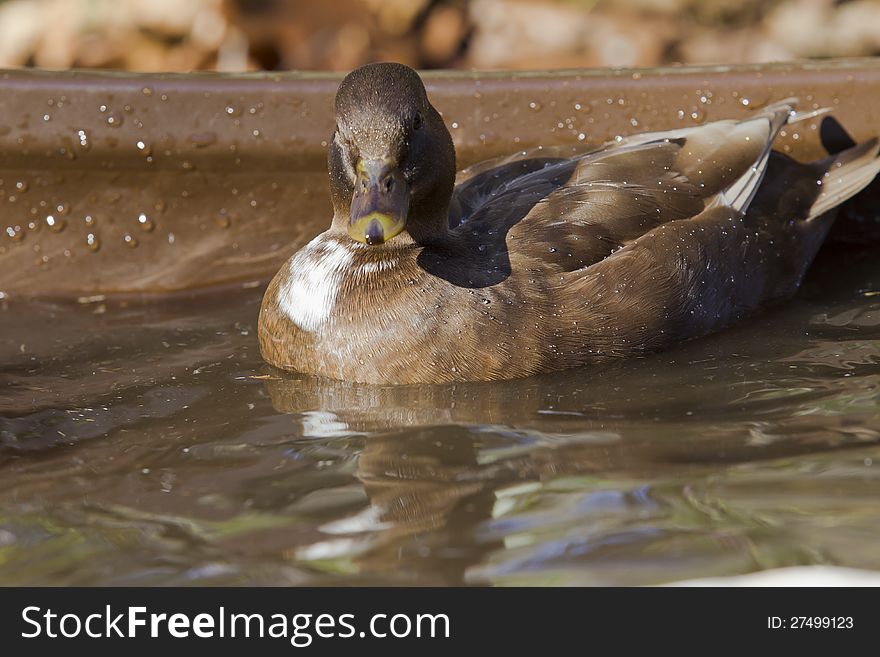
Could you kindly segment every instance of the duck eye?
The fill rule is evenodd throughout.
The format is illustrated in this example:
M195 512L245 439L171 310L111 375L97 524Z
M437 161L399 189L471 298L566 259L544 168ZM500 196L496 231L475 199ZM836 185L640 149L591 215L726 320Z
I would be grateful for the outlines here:
M413 122L412 122L414 130L418 130L422 127L423 121L422 116L420 112L416 112L415 116L413 118Z

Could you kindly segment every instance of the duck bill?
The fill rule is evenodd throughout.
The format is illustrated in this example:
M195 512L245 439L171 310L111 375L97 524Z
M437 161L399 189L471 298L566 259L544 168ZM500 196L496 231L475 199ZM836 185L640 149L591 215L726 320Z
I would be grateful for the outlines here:
M402 232L405 226L409 207L409 186L394 162L387 160L359 160L357 164L357 179L351 205L348 232L351 237L359 242L371 245L381 245Z

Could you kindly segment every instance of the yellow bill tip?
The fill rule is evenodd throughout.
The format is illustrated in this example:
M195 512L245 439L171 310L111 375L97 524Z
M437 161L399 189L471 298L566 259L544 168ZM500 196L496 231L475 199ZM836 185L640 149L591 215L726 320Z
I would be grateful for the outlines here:
M394 218L391 214L372 212L359 218L348 225L348 235L358 242L370 245L380 245L401 233L406 222Z

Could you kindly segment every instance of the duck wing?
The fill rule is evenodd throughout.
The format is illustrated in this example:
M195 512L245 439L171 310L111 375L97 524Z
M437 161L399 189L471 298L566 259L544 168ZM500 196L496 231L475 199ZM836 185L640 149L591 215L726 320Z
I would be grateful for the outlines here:
M458 172L450 205L449 224L452 229L463 223L487 202L510 185L520 183L525 176L553 165L563 164L602 147L593 145L584 147L567 146L545 147L541 146L533 149L520 151L513 154L479 162ZM552 192L553 186L547 188L547 193Z
M749 205L764 175L772 144L779 130L791 118L795 101L783 101L744 121L726 120L673 131L638 135L573 158L525 157L482 169L457 190L460 224L456 231L484 240L487 233L503 236L509 253L561 271L574 271L598 262L658 226L668 222L697 216L710 207L728 207L742 213Z
M569 276L559 296L567 307L578 308L581 331L575 339L590 345L597 354L622 355L668 347L680 341L704 335L734 323L764 305L793 295L835 220L835 207L868 185L880 173L880 142L875 138L822 160L805 165L774 151L765 159L766 181L752 196L751 204L745 213L730 205L714 204L693 218L662 224L602 261Z

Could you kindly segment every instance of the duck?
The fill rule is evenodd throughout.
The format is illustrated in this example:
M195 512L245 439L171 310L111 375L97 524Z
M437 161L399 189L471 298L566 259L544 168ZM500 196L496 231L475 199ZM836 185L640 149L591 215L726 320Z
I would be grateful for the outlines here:
M333 214L329 227L291 256L266 287L257 324L262 359L278 369L345 381L382 385L434 384L519 378L656 352L723 329L794 294L834 221L837 207L871 182L880 170L877 137L810 163L801 163L771 148L782 127L816 114L796 112L796 98L776 102L741 120L720 120L674 130L633 135L572 156L531 150L456 172L456 155L450 132L428 97L419 73L400 63L363 65L343 78L335 97L335 129L328 143L329 185Z

